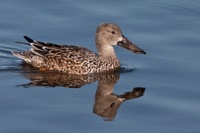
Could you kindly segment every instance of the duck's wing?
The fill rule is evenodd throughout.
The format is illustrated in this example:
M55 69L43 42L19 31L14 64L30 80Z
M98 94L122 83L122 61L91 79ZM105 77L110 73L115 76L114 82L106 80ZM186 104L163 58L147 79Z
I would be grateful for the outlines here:
M26 36L23 37L29 42L27 43L33 47L29 50L34 54L35 54L39 56L43 56L42 57L44 56L53 50L58 50L62 48L62 45L61 45L50 43L43 42L34 40Z
M60 45L52 43L43 42L34 40L26 36L23 37L29 42L27 43L33 47L30 50L33 54L43 57L47 55L51 55L49 56L60 54L65 54L65 55L69 53L80 54L80 53L86 55L89 53L89 56L97 56L97 54L86 48L76 46L66 45Z

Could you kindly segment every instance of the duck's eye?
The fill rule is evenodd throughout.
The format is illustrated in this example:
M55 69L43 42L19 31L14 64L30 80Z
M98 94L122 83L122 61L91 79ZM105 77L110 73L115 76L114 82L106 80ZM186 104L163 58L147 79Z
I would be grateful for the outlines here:
M113 31L110 33L114 34L117 32Z
M115 102L111 103L110 107L113 108L115 106Z

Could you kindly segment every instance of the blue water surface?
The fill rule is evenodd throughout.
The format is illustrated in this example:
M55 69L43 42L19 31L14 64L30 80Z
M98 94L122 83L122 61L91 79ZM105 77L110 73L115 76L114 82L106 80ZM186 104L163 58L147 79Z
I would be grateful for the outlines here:
M200 129L199 125L200 121L200 73L199 69L200 65L200 16L200 1L196 0L170 0L166 1L162 0L148 0L108 1L104 0L98 1L87 0L83 1L59 0L55 1L51 0L22 0L18 1L6 0L1 0L0 5L0 99L0 132L5 133L64 133L68 132L73 133L81 132L90 133L114 132L119 133L123 132L130 133L134 132L151 133L159 132L160 133L199 133ZM98 89L100 83L96 80L89 82L85 84L81 84L81 80L73 86L69 86L68 81L69 77L38 72L33 68L22 63L22 61L12 56L11 51L19 51L28 50L30 47L26 45L16 44L15 41L25 41L22 36L26 35L37 40L62 44L68 44L86 47L96 52L96 48L94 40L96 27L100 24L105 22L110 22L118 24L121 28L124 35L147 52L147 55L137 55L120 47L115 47L116 53L124 67L121 73L99 77L103 81L106 79L104 84ZM98 96L99 92L101 92L110 98L111 97L117 101L110 103L109 100L100 105L104 95ZM132 90L137 87L145 88L143 95L135 96L140 93ZM131 92L132 98L122 101L124 92ZM116 111L112 116L108 117L108 113L113 114L109 107ZM108 112L107 116L99 115L102 108L103 113ZM113 88L108 89L105 85L112 85L108 83L113 83Z

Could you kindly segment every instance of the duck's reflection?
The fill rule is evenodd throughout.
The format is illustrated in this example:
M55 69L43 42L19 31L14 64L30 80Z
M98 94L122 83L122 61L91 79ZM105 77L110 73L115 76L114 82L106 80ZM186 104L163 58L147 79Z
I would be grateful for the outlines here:
M115 73L97 74L81 76L72 75L68 75L64 74L47 72L37 71L31 71L30 73L30 69L34 69L28 65L23 65L24 70L27 72L23 73L27 78L31 80L31 82L27 84L19 85L20 86L28 87L33 86L45 86L50 87L61 86L71 88L79 88L84 85L87 84L97 81L98 81L98 84L96 92L94 105L93 108L93 112L106 120L113 120L116 115L117 110L123 102L132 99L137 98L143 96L144 92L145 92L145 88L141 87L136 87L130 91L122 94L113 94L114 86L116 84L120 77L119 73Z

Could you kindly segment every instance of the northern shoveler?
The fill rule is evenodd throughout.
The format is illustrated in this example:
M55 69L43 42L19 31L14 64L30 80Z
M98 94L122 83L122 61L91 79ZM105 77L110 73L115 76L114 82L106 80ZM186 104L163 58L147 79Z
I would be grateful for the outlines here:
M76 46L66 45L60 45L51 43L47 43L34 40L30 39L29 37L25 36L23 37L29 42L25 44L28 44L32 46L30 50L21 52L12 52L15 56L25 61L25 62L43 70L48 70L55 71L63 73L72 74L76 74L81 75L93 73L99 73L107 71L114 71L120 68L120 63L114 51L113 46L118 45L134 52L138 54L146 54L146 52L141 49L134 44L125 37L122 33L120 29L116 24L110 23L103 23L97 27L95 39L98 52L98 54L86 48Z

